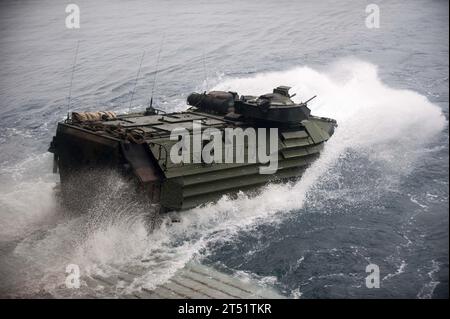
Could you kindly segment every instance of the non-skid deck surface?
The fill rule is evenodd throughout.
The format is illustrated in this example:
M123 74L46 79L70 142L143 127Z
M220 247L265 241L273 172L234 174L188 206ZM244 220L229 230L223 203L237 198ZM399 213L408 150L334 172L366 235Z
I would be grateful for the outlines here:
M191 262L174 274L169 280L153 289L141 288L127 292L127 288L132 284L135 279L140 277L145 273L145 269L130 269L119 271L113 275L107 276L96 275L88 277L81 277L82 286L78 289L69 289L63 286L58 289L58 297L67 298L77 298L81 297L96 298L96 296L116 298L168 299L176 298L181 299L275 299L287 298L280 294L273 288L248 278L240 278L220 272L213 268L195 262Z

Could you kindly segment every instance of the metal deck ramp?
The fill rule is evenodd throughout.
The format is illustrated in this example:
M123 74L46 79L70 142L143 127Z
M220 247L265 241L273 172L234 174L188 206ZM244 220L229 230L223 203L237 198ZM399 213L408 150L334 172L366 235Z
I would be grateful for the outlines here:
M212 268L196 263L191 263L177 272L170 280L152 291L143 289L145 291L135 296L139 298L171 298L194 299L256 299L260 298L267 299L278 299L285 298L272 288L263 286L253 281L249 280L244 281L237 278L220 272Z
M195 262L190 262L183 268L179 270L167 281L153 289L142 288L138 291L127 293L125 287L131 285L135 279L144 275L148 270L144 268L121 269L104 276L98 274L90 276L81 277L81 287L77 289L69 289L62 285L58 288L54 297L61 298L128 298L151 299L284 299L286 297L277 292L274 288L248 278L239 278L219 271L211 267Z

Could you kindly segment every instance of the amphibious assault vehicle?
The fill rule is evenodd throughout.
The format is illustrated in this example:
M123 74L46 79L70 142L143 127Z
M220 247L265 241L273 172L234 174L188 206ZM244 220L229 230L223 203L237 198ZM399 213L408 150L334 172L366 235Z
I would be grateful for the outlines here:
M265 184L300 177L308 166L316 159L337 125L335 120L311 115L306 102L294 103L287 86L279 86L271 93L259 96L238 95L234 92L215 91L190 94L187 99L189 107L185 112L167 113L149 106L143 112L118 115L112 112L72 112L65 121L58 123L57 130L49 149L54 155L54 171L60 173L62 191L65 198L73 197L72 189L87 187L83 183L93 185L88 173L82 182L77 178L84 173L106 168L116 170L135 180L149 201L166 211L180 211L219 199L223 195L257 188ZM268 159L276 164L275 169L263 171L269 166ZM266 162L258 161L259 156L266 158ZM223 135L216 139L218 132Z

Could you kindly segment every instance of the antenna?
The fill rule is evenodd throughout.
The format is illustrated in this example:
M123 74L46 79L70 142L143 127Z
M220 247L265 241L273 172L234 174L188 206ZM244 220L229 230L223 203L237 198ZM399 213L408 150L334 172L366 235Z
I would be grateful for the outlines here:
M205 80L206 90L204 91L208 90L209 85L208 84L207 70L206 67L206 59L205 52L203 49L203 62L204 72Z
M141 68L143 60L145 53L145 51L144 50L140 61L140 63L139 68L137 73L133 90L131 95L129 107L129 112L131 109L131 107L137 83Z
M152 108L154 91L155 89L156 82L159 69L160 53L161 55L162 48L164 41L165 35L163 35L163 37L161 41L159 50L157 58L156 68L154 80L152 89L150 102L149 107L150 110Z
M79 41L78 39L77 43L75 55L73 64L71 78L69 92L67 110L67 120L69 119L70 109L71 95L73 82L74 74L77 58L79 47Z

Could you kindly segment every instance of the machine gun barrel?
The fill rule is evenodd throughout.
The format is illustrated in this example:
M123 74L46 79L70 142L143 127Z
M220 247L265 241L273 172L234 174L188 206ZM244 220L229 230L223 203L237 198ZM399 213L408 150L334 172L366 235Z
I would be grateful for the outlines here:
M318 96L316 95L315 95L306 101L301 104L305 104L305 105L312 100Z

